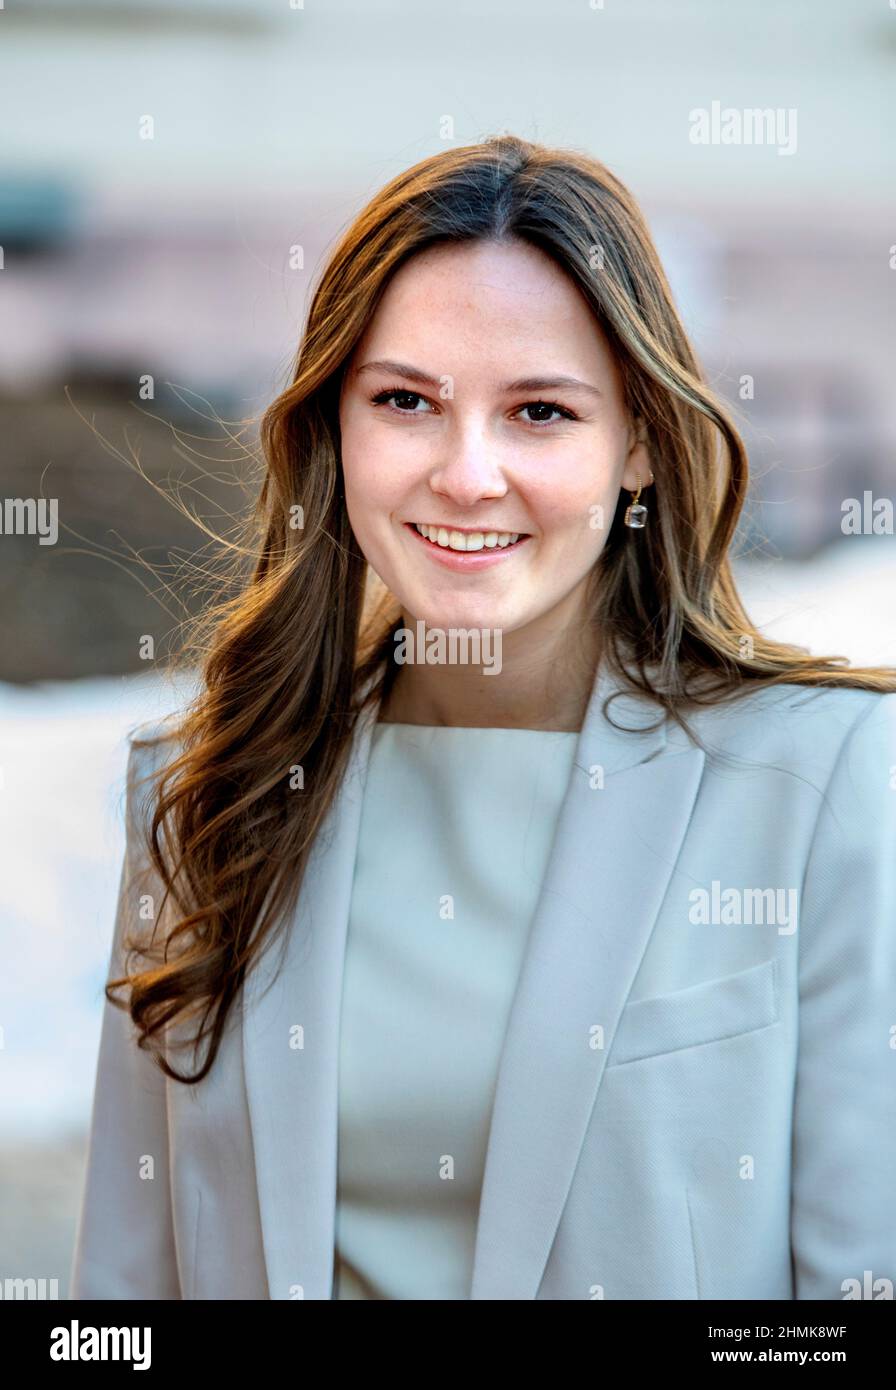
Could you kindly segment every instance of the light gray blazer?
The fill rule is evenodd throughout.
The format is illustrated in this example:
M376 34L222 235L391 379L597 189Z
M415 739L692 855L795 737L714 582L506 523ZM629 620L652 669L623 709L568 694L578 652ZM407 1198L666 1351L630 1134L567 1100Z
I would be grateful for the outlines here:
M896 694L781 686L693 715L710 757L672 724L647 732L657 711L631 696L613 701L611 718L639 730L619 733L600 711L614 684L603 670L594 684L524 960L501 1057L477 1230L472 1299L826 1299L891 1296L896 1277ZM210 1075L195 1088L168 1081L135 1046L129 1016L105 1004L85 1189L72 1270L71 1297L98 1299L330 1299L337 1178L337 1068L343 956L372 718L358 725L348 772L317 842L290 931L249 976ZM131 749L129 835L110 970L117 967L121 928L137 910L137 781L149 764Z

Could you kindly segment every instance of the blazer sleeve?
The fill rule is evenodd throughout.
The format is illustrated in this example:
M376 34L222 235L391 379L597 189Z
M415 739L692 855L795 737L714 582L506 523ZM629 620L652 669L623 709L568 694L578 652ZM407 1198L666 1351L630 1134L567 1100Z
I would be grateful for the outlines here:
M799 1043L794 1102L791 1238L795 1298L801 1300L881 1296L880 1279L896 1285L896 694L874 694L844 739L823 799L806 869L799 931Z
M77 1226L69 1292L69 1299L181 1299L172 1217L165 1077L148 1054L136 1048L136 1031L128 1012L105 1002L90 1126L86 1179ZM107 979L124 974L123 934L140 921L140 895L151 893L156 907L161 901L162 883L149 864L142 837L148 807L146 775L152 768L152 751L131 744L128 757L126 808L127 835Z

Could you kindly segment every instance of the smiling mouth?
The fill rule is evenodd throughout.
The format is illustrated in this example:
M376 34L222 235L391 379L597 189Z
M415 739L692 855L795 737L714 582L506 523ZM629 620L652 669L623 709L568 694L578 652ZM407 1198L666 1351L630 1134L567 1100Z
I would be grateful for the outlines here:
M527 533L500 531L462 531L415 522L407 524L428 542L443 549L461 553L505 549L529 537Z

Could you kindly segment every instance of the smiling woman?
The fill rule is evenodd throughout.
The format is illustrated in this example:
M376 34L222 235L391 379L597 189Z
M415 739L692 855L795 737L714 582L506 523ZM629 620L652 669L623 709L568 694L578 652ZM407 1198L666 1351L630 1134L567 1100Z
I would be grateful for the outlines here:
M704 381L633 196L597 160L506 136L432 156L396 178L361 211L323 267L290 383L264 414L256 566L244 592L211 615L203 685L186 719L132 741L127 854L113 939L85 1195L71 1284L75 1297L395 1299L839 1299L871 1270L874 1289L896 1282L896 1125L891 1048L896 989L896 674L774 643L751 624L733 583L728 554L748 485L747 456L726 410ZM502 650L493 672L462 659L428 660L427 628L483 638L437 651ZM395 645L419 632L420 660Z
M589 518L613 516L621 488L646 487L651 471L641 421L630 419L619 369L604 331L575 282L543 251L522 239L506 237L436 245L411 258L392 278L343 375L340 405L341 454L347 510L354 535L375 572L414 616L436 626L500 628L511 673L502 696L463 697L463 723L576 728L580 722L594 673L579 659L588 582L606 539L606 528L591 527ZM410 667L388 708L408 722L458 722L457 693L444 682L423 684ZM445 587L445 568L470 580Z

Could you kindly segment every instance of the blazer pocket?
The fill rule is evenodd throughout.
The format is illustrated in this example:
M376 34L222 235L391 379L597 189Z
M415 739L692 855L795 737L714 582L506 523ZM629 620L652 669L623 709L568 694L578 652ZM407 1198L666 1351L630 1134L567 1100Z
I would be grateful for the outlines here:
M623 1009L609 1052L607 1067L666 1054L762 1029L776 1022L779 1014L777 960L771 959L728 977L710 980L664 995L631 1001Z

